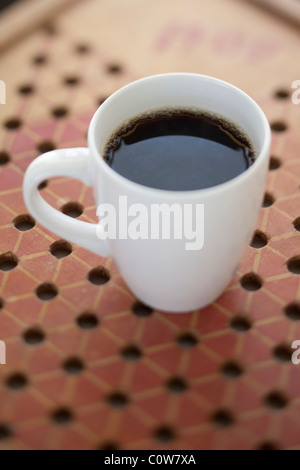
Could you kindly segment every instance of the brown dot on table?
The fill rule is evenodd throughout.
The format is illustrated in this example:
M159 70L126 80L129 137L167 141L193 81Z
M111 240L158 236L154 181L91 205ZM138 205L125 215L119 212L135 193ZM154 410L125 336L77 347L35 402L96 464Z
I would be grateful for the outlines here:
M221 367L221 371L224 376L229 379L234 379L242 375L243 371L242 367L236 362L234 361L228 361Z
M11 159L11 158L8 152L4 151L0 151L0 166L3 166L9 163Z
M120 445L117 443L113 441L109 441L105 442L96 447L96 450L105 450L107 451L120 450Z
M23 232L31 230L36 224L36 223L33 217L29 214L19 214L13 221L14 227L18 230Z
M90 45L82 43L83 44L77 44L75 47L75 51L79 54L83 55L88 53L92 50L91 49Z
M113 407L116 408L122 408L129 404L129 399L127 395L121 392L114 392L110 394L107 399L109 404Z
M278 446L274 443L269 441L265 441L258 445L257 450L263 450L267 451L274 450L278 450Z
M58 294L58 289L56 285L50 282L46 282L39 285L36 289L36 294L39 299L43 301L49 301L55 298Z
M22 121L18 118L11 118L7 120L6 120L4 124L5 128L9 130L15 130L19 129L22 125Z
M58 31L56 26L52 24L46 24L48 25L44 25L43 30L44 28L44 31L47 35L52 36L56 35Z
M141 317L145 317L149 316L153 313L153 309L150 307L138 301L133 304L132 309L133 313L137 316Z
M35 90L33 85L27 84L21 85L18 89L19 94L24 95L29 95L33 94Z
M275 133L281 133L287 130L288 127L286 123L282 121L275 121L271 123L271 130Z
M291 94L290 91L290 90L284 88L280 88L275 91L274 96L275 98L281 100L285 100L289 98Z
M28 380L26 376L24 374L20 373L15 373L7 378L6 383L6 385L9 389L17 391L25 388L28 384Z
M4 308L4 304L5 304L3 299L1 297L0 300L0 310Z
M74 418L72 411L67 408L59 408L52 413L51 417L54 422L59 425L65 425L71 422Z
M213 423L217 426L221 428L225 428L228 427L234 423L234 419L233 415L229 411L221 409L222 410L218 410L213 414L212 419Z
M60 210L61 210L61 212L68 216L73 218L77 218L83 214L84 210L84 206L78 202L76 201L70 201L63 205Z
M183 378L175 376L171 378L167 381L166 386L169 391L174 394L180 394L186 391L188 387L187 383Z
M8 252L0 255L0 270L3 271L9 271L17 267L19 261L18 260L17 256L13 253L12 252Z
M76 320L77 325L82 329L87 330L88 330L96 328L99 324L99 320L97 316L92 312L83 312Z
M260 276L253 272L251 272L242 276L240 280L240 285L241 283L242 288L248 291L255 291L259 290L262 286L263 282Z
M283 344L279 344L281 345L277 345L273 350L273 354L276 359L282 362L290 362L293 353L290 347L290 346Z
M53 117L57 119L59 119L63 118L67 116L69 112L67 108L63 106L59 106L54 108L53 108L51 112Z
M88 279L92 284L97 285L102 285L106 283L110 280L110 274L108 270L104 267L102 265L91 270L88 274Z
M266 192L264 196L263 203L262 202L262 207L266 208L269 207L274 204L275 200L274 196L270 193Z
M48 180L45 180L41 182L38 187L38 190L41 191L47 187L48 185Z
M232 329L240 333L243 333L247 331L252 327L251 322L247 317L239 315L237 315L231 320L230 325Z
M32 59L33 64L40 66L38 65L45 65L43 64L47 63L47 57L45 55L41 54L37 55Z
M284 312L287 317L291 320L295 321L299 321L300 319L300 302L295 301L290 303L284 308Z
M188 349L195 347L198 343L199 341L197 337L192 333L188 332L183 332L185 333L181 333L177 338L177 342L181 348Z
M72 246L70 243L64 240L58 240L50 245L49 250L51 254L55 257L59 259L69 256L72 252L73 251Z
M107 97L108 96L103 96L99 98L97 102L98 106L100 106L106 101Z
M291 273L299 275L300 273L300 256L294 256L288 260L286 264L288 269Z
M272 409L277 410L282 409L287 406L288 402L287 398L281 393L276 391L270 393L265 397L265 401L266 405Z
M277 170L281 165L282 164L280 159L279 158L275 156L271 156L270 158L269 165L269 170L272 171Z
M300 217L296 217L298 218L294 219L293 224L294 228L298 231L300 231Z
M121 354L124 359L128 361L135 361L139 360L142 356L142 352L140 348L135 345L127 345L121 350Z
M41 343L45 340L45 335L43 331L41 329L37 328L30 328L24 333L23 338L26 343L30 345L35 346Z
M176 434L174 430L170 426L164 425L163 425L159 427L154 431L154 438L158 441L164 443L170 442L174 440L176 438Z
M8 439L12 437L13 433L11 426L9 424L3 423L0 422L0 441L2 441Z
M252 248L258 249L262 248L268 244L269 237L262 231L260 230L256 230L250 244Z
M37 144L37 150L41 153L45 153L50 151L55 150L56 146L54 142L46 140L47 141L43 141Z
M106 69L109 74L115 74L113 75L120 74L123 72L123 68L122 65L115 63L110 63L112 64L108 64Z
M63 369L69 374L72 375L76 375L80 373L84 370L84 364L80 358L75 357L71 357L65 361L63 365Z
M65 77L63 81L65 85L72 87L78 85L80 82L81 81L79 77L74 75L73 76L69 76Z

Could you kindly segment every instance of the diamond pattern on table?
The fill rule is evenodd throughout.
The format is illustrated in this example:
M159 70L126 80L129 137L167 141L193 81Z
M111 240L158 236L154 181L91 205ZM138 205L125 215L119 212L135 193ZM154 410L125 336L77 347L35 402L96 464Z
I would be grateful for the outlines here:
M118 57L118 45L104 39L112 13L109 0L98 2L91 0L63 14L58 20L58 34L50 36L41 30L14 47L3 58L3 74L18 66L35 91L30 97L17 94L22 74L9 74L10 98L6 107L1 107L0 151L8 152L11 161L0 166L0 338L7 344L7 366L0 366L0 424L11 427L11 436L0 440L0 449L97 449L114 447L129 449L248 449L271 447L300 449L299 428L300 379L298 367L274 352L277 346L290 347L293 341L300 338L300 273L290 271L287 262L291 257L300 255L300 233L292 223L300 214L300 137L298 125L300 109L287 100L274 100L278 62L272 59L272 51L276 48L278 61L288 64L283 70L287 89L296 75L295 63L285 57L295 57L300 45L285 25L270 23L249 6L249 17L257 19L256 31L246 25L242 36L243 54L238 44L231 48L240 16L236 16L236 2L219 3L215 0L205 6L206 20L199 30L195 22L195 12L186 8L186 2L178 0L175 26L170 23L171 0L159 5L162 26L152 21L153 7L149 4L151 14L139 41L127 48L137 48L131 57L148 57L143 71L122 52L123 72L115 76L107 74L107 64ZM59 259L51 254L50 246L60 238L38 224L21 232L13 224L17 216L28 213L21 194L24 171L43 149L85 146L88 126L99 101L121 86L140 76L179 69L219 76L239 84L258 100L271 121L284 120L288 125L287 132L273 133L272 155L279 159L280 167L269 171L266 192L274 198L260 213L257 226L267 237L268 243L262 248L248 247L241 264L225 292L211 305L199 311L180 315L170 315L142 307L127 288L114 263L74 245L72 253ZM97 222L92 189L68 178L56 178L47 182L40 194L58 210L68 202L78 202L85 208L79 220ZM92 47L85 55L74 52L79 39L77 25L80 17L92 25L85 34ZM110 280L104 285L94 285L88 278L89 271L100 265L110 271ZM242 287L241 278L249 273L260 276L262 284L256 291ZM284 407L276 409L265 402L271 392L283 394L287 401ZM8 379L21 373L27 381L25 386L15 390ZM10 270L1 263L8 253L16 254L18 265ZM19 129L7 129L4 123L13 116L22 120ZM65 368L66 361L76 358L83 364L79 371ZM96 10L100 10L103 26L100 32L92 27ZM68 87L62 79L70 75L80 77L79 83ZM44 64L33 65L32 58L40 53L48 59ZM126 8L133 12L139 8L138 0L130 0ZM259 54L259 41L272 40L275 34L276 41L268 46L262 44L263 54ZM215 28L221 28L227 46L223 48ZM66 115L55 117L55 107L66 107ZM133 15L129 22L133 29L141 23ZM214 16L217 3L220 10L220 20ZM228 33L224 28L224 17L228 23ZM125 6L118 0L121 13ZM263 89L261 77L267 77ZM265 57L266 47L270 58Z

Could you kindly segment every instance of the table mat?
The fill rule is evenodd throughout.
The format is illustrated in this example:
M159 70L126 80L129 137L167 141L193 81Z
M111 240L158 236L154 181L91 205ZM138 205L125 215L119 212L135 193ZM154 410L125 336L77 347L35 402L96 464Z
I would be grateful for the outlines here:
M227 0L169 0L148 2L139 0L89 0L77 4L56 18L54 22L35 31L1 54L0 79L6 83L6 104L0 105L0 338L6 344L7 364L0 366L0 449L300 449L300 367L291 362L291 343L300 338L300 167L299 142L300 105L292 103L292 82L299 79L299 32L294 26L245 1ZM84 146L89 122L97 108L111 93L128 82L150 74L176 71L203 73L224 79L242 88L256 100L266 113L272 128L272 150L265 197L254 237L230 285L217 302L199 311L175 315L154 311L138 302L127 287L111 259L102 258L60 239L35 222L28 214L22 198L22 179L28 164L41 153L54 148ZM57 209L85 221L96 221L92 191L80 183L64 178L57 178L40 185L41 194Z

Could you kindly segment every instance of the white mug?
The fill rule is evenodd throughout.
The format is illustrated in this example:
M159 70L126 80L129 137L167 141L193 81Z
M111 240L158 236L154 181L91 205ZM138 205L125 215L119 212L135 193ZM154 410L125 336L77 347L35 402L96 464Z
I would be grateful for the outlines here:
M198 74L180 73L170 73L147 77L126 85L108 98L96 112L90 124L88 136L88 148L81 148L54 150L35 159L27 170L24 181L24 198L28 209L37 221L56 234L97 254L105 257L112 256L119 270L132 292L143 302L159 310L171 312L185 312L201 308L213 302L224 290L232 278L253 233L263 197L271 138L269 124L262 110L248 95L234 86L218 79ZM208 110L226 117L242 128L250 138L256 150L257 158L247 170L230 180L216 186L198 190L182 191L160 190L144 186L129 180L114 171L103 159L103 148L109 137L121 123L144 112L157 108L174 106L194 107ZM96 204L108 203L115 207L118 215L119 196L126 196L129 205L139 203L150 209L152 204L183 204L204 205L204 235L203 246L197 250L186 250L186 239L159 239L101 238L101 218L97 225L73 219L54 209L39 195L38 186L43 180L58 176L66 176L75 178L94 188Z

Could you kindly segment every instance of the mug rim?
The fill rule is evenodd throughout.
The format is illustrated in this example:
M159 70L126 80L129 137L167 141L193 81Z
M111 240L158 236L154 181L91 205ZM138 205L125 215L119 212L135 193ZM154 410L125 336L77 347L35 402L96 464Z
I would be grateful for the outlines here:
M176 199L186 197L204 196L229 189L233 186L241 184L247 179L256 171L263 160L263 156L268 157L271 140L271 132L269 123L265 114L257 102L241 89L230 83L218 78L202 74L183 72L173 72L169 73L164 73L147 76L131 82L120 88L110 95L99 107L94 114L91 120L88 131L88 146L94 159L100 166L107 176L124 185L129 189L134 188L141 191L145 191L151 195L171 196ZM264 137L263 144L254 162L244 171L238 175L222 183L210 187L191 190L172 190L155 188L138 183L127 178L121 175L114 170L105 162L101 153L96 144L95 133L97 123L102 113L105 113L105 108L109 105L110 101L114 99L119 95L126 93L128 89L135 87L138 83L169 76L196 77L200 79L216 83L230 88L250 102L260 116L263 127L263 131ZM94 156L97 155L97 160Z

